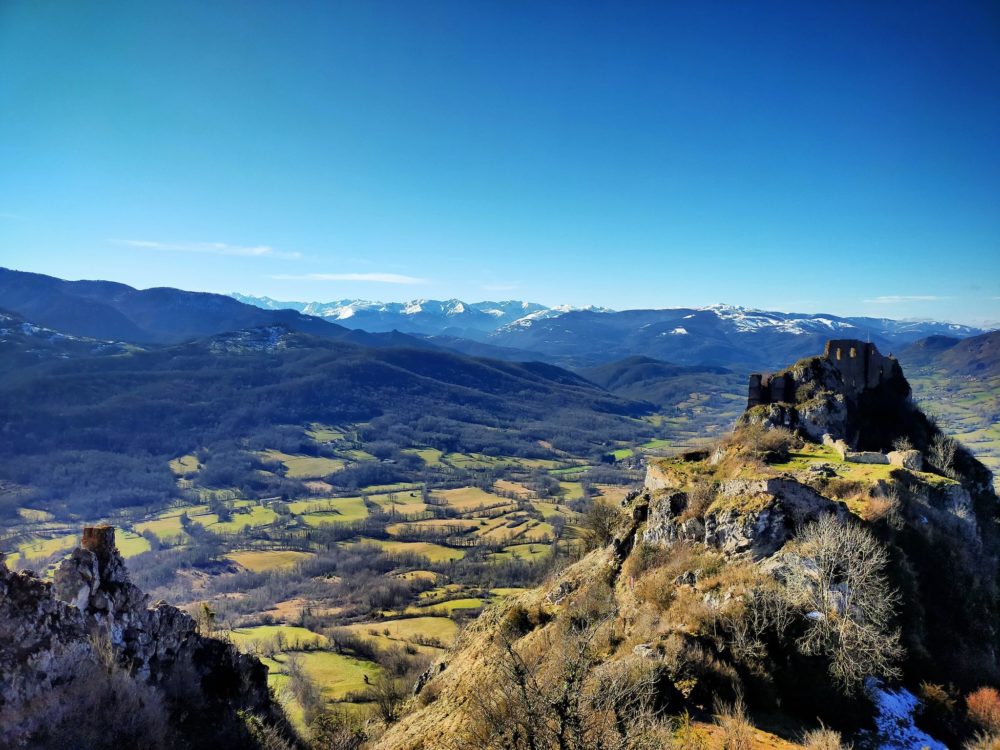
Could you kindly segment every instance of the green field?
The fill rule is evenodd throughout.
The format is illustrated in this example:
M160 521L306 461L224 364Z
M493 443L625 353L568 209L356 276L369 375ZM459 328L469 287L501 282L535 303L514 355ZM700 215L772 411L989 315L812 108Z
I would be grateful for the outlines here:
M289 550L242 550L229 553L225 556L243 567L254 572L262 572L272 570L285 570L294 568L299 562L314 557L313 553Z
M404 612L407 614L417 614L424 615L428 614L441 615L450 615L453 611L461 609L476 609L483 606L485 600L478 598L460 598L432 604L407 607Z
M486 492L476 487L463 487L458 489L438 490L432 492L432 496L444 502L462 512L467 512L481 508L499 505L511 502L491 493Z
M584 496L583 487L581 483L577 482L559 481L562 497L566 500L571 500L582 499Z
M297 479L321 478L344 469L345 462L339 459L301 455L293 455L274 450L266 450L259 455L266 460L280 463L286 468L286 477Z
M367 688L366 675L371 682L377 677L381 670L377 664L351 656L339 654L328 651L312 651L294 654L294 657L300 659L307 675L312 678L321 689L325 698L336 701L344 698L350 693L360 693ZM285 664L288 658L294 658L285 652L273 661L280 665Z
M388 553L407 553L419 555L427 558L430 562L435 563L461 559L466 555L464 550L455 549L428 542L406 542L387 540L379 540L363 538L359 543L372 544L380 547Z
M362 520L368 517L368 511L361 497L338 498L297 501L289 504L289 509L293 514L300 515L303 521L311 526L316 526L335 523L349 523Z
M671 441L664 439L655 439L638 446L643 449L654 450L659 450L666 449L672 446Z
M116 529L116 545L122 556L127 559L151 550L151 546L148 540L134 533L121 529Z
M374 640L381 646L391 646L396 642L404 642L419 646L421 641L432 640L439 641L444 648L453 645L458 634L459 626L454 620L443 616L419 616L407 618L374 622L356 623L345 628L365 638Z
M157 539L166 544L172 544L179 543L186 535L182 528L180 521L180 516L176 515L152 520L135 524L134 527L138 533L150 532L155 535Z
M513 557L518 559L529 560L539 560L553 552L551 546L547 544L530 543L513 545L503 548L503 552L493 555L493 559L501 559Z
M323 425L319 423L312 423L306 431L306 435L316 442L336 442L344 439L344 432L334 427Z
M261 625L252 627L239 628L220 634L224 637L228 637L241 651L250 652L270 646L274 646L276 651L295 650L310 646L324 646L328 643L326 638L305 628L287 625Z
M175 474L179 476L185 477L195 473L200 470L201 466L196 456L189 454L171 460L169 463L170 470Z
M210 513L191 516L191 520L203 526L208 530L220 534L230 534L237 533L248 527L257 527L266 526L274 522L277 518L277 514L270 508L250 503L245 500L234 504L241 512L234 511L230 521L220 522L217 515Z
M78 545L80 540L80 534L73 533L52 538L35 538L23 543L18 546L17 551L20 557L25 560L40 560L56 553L72 549Z
M442 451L430 448L425 448L421 449L407 449L402 452L419 456L427 466L439 466L443 455Z

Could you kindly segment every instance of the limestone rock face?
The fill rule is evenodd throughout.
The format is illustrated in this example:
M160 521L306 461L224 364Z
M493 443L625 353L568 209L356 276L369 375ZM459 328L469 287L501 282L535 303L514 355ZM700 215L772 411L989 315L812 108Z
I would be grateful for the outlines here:
M189 687L198 703L252 711L263 716L276 715L267 689L267 668L254 657L240 654L232 645L197 634L194 620L180 609L163 603L148 609L148 597L129 580L127 568L114 543L114 529L110 527L86 528L82 546L74 550L58 567L53 585L38 579L28 572L12 572L0 561L0 747L23 748L40 725L57 722L63 709L52 695L81 676L81 664L97 662L100 639L109 639L115 658L137 678L155 686L181 674L193 682Z
M719 484L717 500L706 511L703 519L683 517L687 502L686 495L680 491L654 494L651 500L643 538L646 543L669 546L681 540L699 542L729 554L748 553L755 558L767 557L779 549L802 527L824 515L831 514L843 519L848 515L843 504L832 501L791 477L728 480Z

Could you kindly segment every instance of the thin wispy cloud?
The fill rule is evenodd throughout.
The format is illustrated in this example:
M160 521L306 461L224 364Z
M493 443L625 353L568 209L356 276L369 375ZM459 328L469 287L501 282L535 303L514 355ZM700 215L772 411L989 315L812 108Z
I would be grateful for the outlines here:
M301 257L300 253L296 252L277 250L269 245L259 245L247 246L216 242L204 242L172 243L146 240L124 239L110 239L111 243L142 249L161 251L195 253L242 257L285 259L297 259Z
M938 301L946 298L936 295L885 295L867 299L863 302L878 304L896 304L914 302L923 302Z
M274 275L270 278L278 280L311 281L333 281L366 282L411 285L428 283L426 279L401 274L389 273L311 273L309 274L282 274Z

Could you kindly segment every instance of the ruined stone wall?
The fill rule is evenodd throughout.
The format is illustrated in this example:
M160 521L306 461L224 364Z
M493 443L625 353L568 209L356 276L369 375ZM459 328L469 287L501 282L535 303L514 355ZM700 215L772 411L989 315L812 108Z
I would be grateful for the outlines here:
M893 358L882 355L874 344L852 339L827 341L823 356L832 363L841 374L846 389L855 396L865 390L875 388L887 380L901 376L902 372L897 361Z
M748 408L762 404L783 403L795 403L795 380L789 372L775 374L767 373L751 373L748 391Z
M894 358L882 355L874 344L852 339L827 341L822 357L832 365L842 380L844 394L855 399L865 390L874 388L891 379L902 378L902 370ZM795 403L797 382L791 371L778 373L751 373L748 386L748 408L764 404Z

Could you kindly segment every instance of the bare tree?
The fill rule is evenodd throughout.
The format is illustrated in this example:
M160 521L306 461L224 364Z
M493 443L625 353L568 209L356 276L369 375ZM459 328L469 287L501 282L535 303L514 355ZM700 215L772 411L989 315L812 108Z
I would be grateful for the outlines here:
M796 565L787 583L790 599L807 612L808 628L799 641L799 648L806 654L826 655L829 659L831 676L843 688L852 692L867 676L898 677L899 670L896 664L903 654L899 630L893 627L896 606L899 602L898 593L890 587L885 574L888 558L887 552L872 534L860 526L840 523L828 516L806 528L795 545L795 550L803 559L802 564Z
M742 607L732 607L721 616L719 622L726 634L729 646L735 658L752 669L762 673L767 653L765 638L770 632L779 639L793 622L793 612L784 593L776 582L764 580L755 584L744 593Z
M521 633L508 630L498 640L489 683L480 685L472 694L469 728L456 746L464 750L613 750L644 750L662 746L653 736L658 724L652 708L655 695L656 673L653 664L639 657L600 664L596 642L614 618L615 610L580 606L574 610L584 616L569 618L539 636L529 648L516 640Z
M953 439L941 432L937 432L931 442L928 458L930 464L947 476L954 476L954 460L958 446L957 442Z
M367 692L374 702L379 716L385 724L390 724L396 720L406 693L401 680L392 677L383 671L375 678Z

